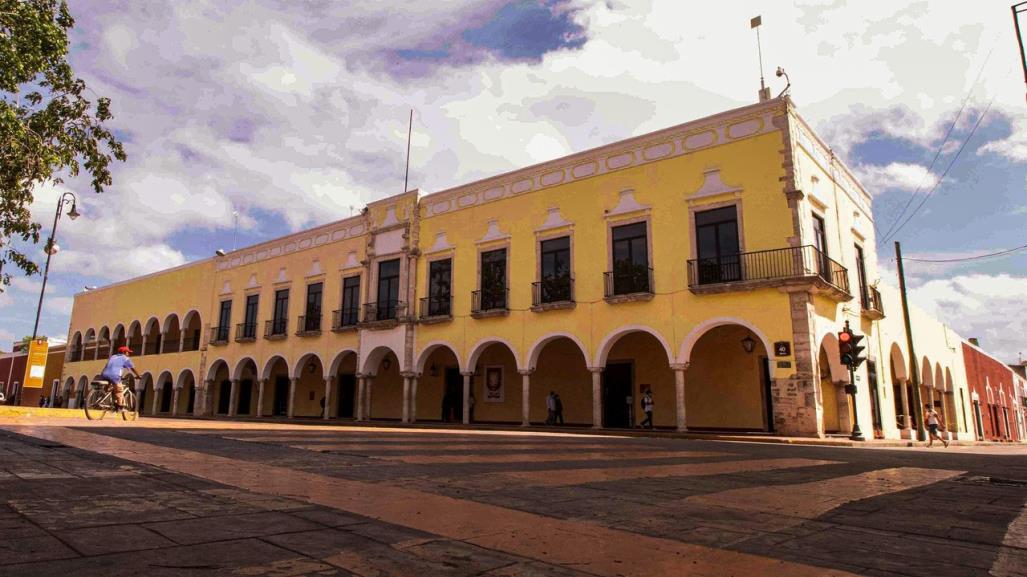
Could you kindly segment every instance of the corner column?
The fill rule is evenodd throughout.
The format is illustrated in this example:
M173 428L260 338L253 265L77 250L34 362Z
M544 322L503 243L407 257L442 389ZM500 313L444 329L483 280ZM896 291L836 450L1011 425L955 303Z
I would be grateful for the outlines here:
M589 367L592 377L592 418L593 422L592 429L599 429L603 427L602 418L602 413L603 409L602 400L602 373L606 367Z
M527 370L523 370L519 371L522 377L522 405L521 409L522 415L522 421L521 426L525 427L530 426L530 376L533 371Z
M257 404L255 412L255 416L259 418L263 416L262 410L263 406L266 385L269 379L258 379L258 393Z
M356 411L356 421L365 421L364 408L364 399L366 392L366 383L364 375L357 373L356 376L357 380Z
M462 372L463 380L463 388L462 419L463 424L470 424L470 397L472 372Z
M411 378L411 387L410 416L410 423L416 423L417 405L417 393L419 376L415 373Z
M402 373L403 381L402 410L402 416L401 423L410 423L410 410L412 381L412 373Z
M230 399L228 413L229 418L237 415L239 387L239 379L231 379Z
M330 376L324 379L325 383L324 399L323 418L327 420L330 419L331 409L331 405L333 385L335 380L335 376Z
M682 432L687 431L686 418L685 391L685 372L688 366L687 362L680 364L672 364L671 367L674 371L675 379L675 389L676 427L677 431Z
M911 409L909 395L909 381L900 381L901 397L901 402L903 410L903 422L902 429L907 431L911 430Z
M181 388L175 387L173 390L171 410L171 414L173 417L178 416L178 405Z
M295 399L295 395L299 380L296 376L290 379L290 384L288 401L287 416L289 418L294 418Z

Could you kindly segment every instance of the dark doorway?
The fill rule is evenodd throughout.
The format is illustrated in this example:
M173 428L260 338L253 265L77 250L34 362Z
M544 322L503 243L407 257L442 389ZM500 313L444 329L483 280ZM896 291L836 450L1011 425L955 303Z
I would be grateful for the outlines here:
M620 363L608 363L603 373L603 421L602 426L608 428L631 428L631 418L633 382L633 367L631 362L622 362Z
M189 414L193 414L195 410L195 396L196 390L195 386L191 385L188 388L188 396L186 412Z
M173 392L172 387L170 383L166 383L164 387L162 388L160 404L160 412L167 413L171 411L172 396Z
M290 379L286 376L278 376L275 380L272 416L286 416L288 412L288 401L290 385Z
M442 404L441 419L444 422L462 422L463 410L463 378L458 368L445 368L445 374L444 391Z
M337 397L337 409L339 418L354 418L356 379L355 374L343 374L339 376L339 389Z
M146 400L147 402L146 388L142 388L139 392L137 404L141 414L145 412L147 408ZM77 398L79 399L78 402L81 403L82 394L79 394ZM76 406L82 406L80 404ZM78 392L81 393L81 390Z
M227 415L229 411L230 404L231 384L230 380L225 380L221 382L219 389L218 406L218 414Z
M766 419L766 430L769 432L775 432L772 402L773 395L772 390L772 383L770 375L770 369L769 358L763 356L761 366L761 375L763 384L764 394L763 393Z
M239 381L239 391L237 403L237 414L242 415L246 415L250 414L250 410L252 395L253 380L249 379L243 379Z

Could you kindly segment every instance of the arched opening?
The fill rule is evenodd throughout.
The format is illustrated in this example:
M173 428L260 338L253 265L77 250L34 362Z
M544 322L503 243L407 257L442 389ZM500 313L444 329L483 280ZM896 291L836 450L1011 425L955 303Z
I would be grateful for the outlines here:
M82 376L78 382L78 386L75 391L74 396L75 405L71 408L79 408L83 406L85 395L88 389L90 380L88 376Z
M465 370L472 371L469 404L469 422L504 423L521 423L522 392L520 386L519 365L516 352L507 343L496 340L487 340L478 344L472 351ZM461 378L460 394L457 406L459 410L458 419L462 419L463 407L462 384Z
M112 334L112 340L113 350L116 351L127 344L126 332L124 326L121 324L117 324Z
M438 420L444 422L462 422L463 379L459 360L454 350L445 344L436 344L428 347L419 355L418 368L419 377L417 387L414 418L421 420Z
M179 375L177 382L177 387L179 391L177 402L176 413L180 415L187 414L194 414L196 394L195 379L193 373L190 369L185 369Z
M99 330L96 355L96 360L107 359L111 354L111 349L110 330L105 326Z
M208 374L208 380L211 381L210 385L210 389L206 394L206 399L210 408L206 410L206 414L223 415L228 415L229 411L231 386L231 379L228 365L224 360L219 359L212 364Z
M379 347L371 351L364 363L365 373L374 378L368 379L367 395L368 419L400 420L402 418L403 386L400 363L396 354L390 349L386 347Z
M69 377L64 383L53 405L58 408L69 408L72 401L72 397L75 385L75 381L74 377Z
M201 328L202 326L199 314L195 311L190 311L186 315L182 324L182 340L181 351L195 351L199 350L200 344Z
M578 343L566 336L557 336L539 343L529 354L529 367L534 369L529 378L529 422L536 423L580 425L592 426L592 378L587 366L587 354ZM549 415L548 404L551 393L560 401L554 405L560 410L554 415Z
M96 332L91 328L86 331L83 343L83 347L82 360L95 360L97 352L97 341Z
M177 314L171 314L164 320L162 335L163 346L162 353L172 353L179 352L181 337L181 331Z
M956 396L950 368L946 366L944 375L945 391L945 405L947 409L948 419L951 423L945 422L949 432L954 433L965 431L965 419L961 420L962 414L957 409Z
M261 410L261 415L282 416L288 415L288 406L290 382L288 362L282 357L276 355L267 361L263 370L262 375L266 380L263 403Z
M934 392L935 384L934 373L931 361L925 357L922 362L921 373L920 400L920 407L921 411L926 406L933 406Z
M323 417L325 398L324 368L320 358L314 353L307 353L299 358L293 371L293 377L297 379L293 400L293 417Z
M128 347L136 354L142 354L142 327L140 321L133 321L130 325L128 331Z
M598 365L604 367L601 384L602 400L602 426L608 428L633 427L642 423L645 418L640 403L645 391L651 391L653 398L653 426L676 426L676 396L673 372L670 367L671 354L665 340L654 330L642 327L620 329L606 338L600 346ZM708 422L708 418L701 416L698 422ZM570 409L565 402L565 410Z
M819 350L818 362L819 374L819 386L822 405L824 433L832 434L850 433L854 419L853 410L849 395L845 392L844 387L849 381L848 371L840 362L840 352L836 334L830 333L824 337Z
M77 362L82 360L83 347L82 346L82 336L81 332L75 332L68 347L68 354L67 356L68 362Z
M244 358L236 365L233 378L238 381L235 414L240 415L255 415L257 411L258 395L258 375L256 362L250 358Z
M156 392L154 413L166 414L171 412L173 396L173 378L170 372L164 371L158 376L155 387Z
M685 375L685 401L687 425L690 429L772 431L773 420L770 403L770 380L768 354L763 338L747 327L731 323L715 326L704 333L696 340L689 356L689 365ZM673 407L672 397L662 405ZM651 342L647 347L656 349ZM672 420L674 412L668 411Z
M142 354L147 355L152 355L159 354L161 343L161 334L159 321L155 318L151 317L147 322L144 332L144 345Z
M896 425L898 429L903 430L909 428L907 422L911 421L910 410L910 402L907 388L908 374L907 363L898 344L893 342L889 351L889 367L890 381L892 385L894 410L896 418Z
M332 373L336 376L329 411L329 418L335 418L352 419L356 417L356 407L357 385L356 377L358 357L355 351L348 350L338 353L332 365Z

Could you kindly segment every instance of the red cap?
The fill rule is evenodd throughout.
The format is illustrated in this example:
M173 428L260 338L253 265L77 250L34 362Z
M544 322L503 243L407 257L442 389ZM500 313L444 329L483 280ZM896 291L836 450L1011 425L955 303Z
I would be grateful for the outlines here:
M127 346L122 346L118 348L118 352L121 353L127 353L131 354L134 352Z

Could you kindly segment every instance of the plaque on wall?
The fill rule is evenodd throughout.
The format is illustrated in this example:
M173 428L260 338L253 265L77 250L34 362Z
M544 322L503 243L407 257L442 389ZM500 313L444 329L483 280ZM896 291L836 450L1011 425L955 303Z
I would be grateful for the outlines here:
M785 357L790 356L791 352L790 342L786 341L779 341L774 343L775 356L780 357Z

